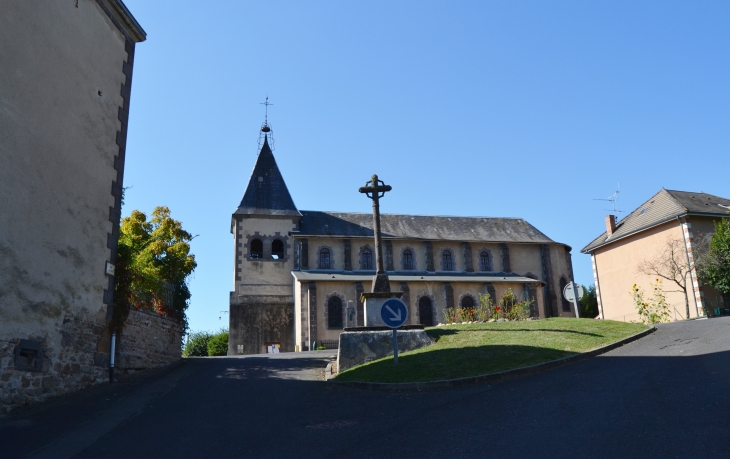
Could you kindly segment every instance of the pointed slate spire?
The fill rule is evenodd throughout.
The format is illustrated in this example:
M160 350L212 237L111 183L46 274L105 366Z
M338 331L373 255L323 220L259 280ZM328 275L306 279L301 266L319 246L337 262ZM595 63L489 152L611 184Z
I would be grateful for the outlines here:
M266 135L248 184L240 204L234 215L268 215L291 216L301 216L294 203L275 160L271 149L268 143L268 135Z

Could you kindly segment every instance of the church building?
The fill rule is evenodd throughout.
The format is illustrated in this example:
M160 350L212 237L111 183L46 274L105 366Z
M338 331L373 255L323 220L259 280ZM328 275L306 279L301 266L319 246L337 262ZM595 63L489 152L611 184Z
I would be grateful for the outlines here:
M375 271L373 214L299 210L295 205L275 160L272 149L273 139L270 126L265 122L261 130L260 150L242 199L232 216L231 227L235 246L234 289L230 294L229 355L313 350L321 346L334 349L347 321L345 314L349 301L356 309L356 324L363 325L362 293L369 292ZM563 299L562 288L573 279L570 247L552 240L522 218L424 216L381 214L384 266L393 290L403 292L402 299L409 307L409 323L431 326L442 322L444 308L472 307L478 303L478 293L490 293L495 302L510 288L520 299L534 299L532 317L576 316L572 304Z

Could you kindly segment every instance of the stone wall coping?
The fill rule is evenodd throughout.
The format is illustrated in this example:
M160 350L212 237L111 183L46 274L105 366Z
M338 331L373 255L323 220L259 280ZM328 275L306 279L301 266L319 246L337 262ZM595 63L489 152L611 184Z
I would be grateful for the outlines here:
M584 360L597 356L644 337L656 331L656 327L653 325L648 329L611 344L586 352L563 358L534 365L495 373L455 379L424 382L398 383L339 382L333 379L326 380L330 383L340 386L358 389L388 391L417 391L458 387L470 385L494 383L513 378L535 374L553 369L567 364Z

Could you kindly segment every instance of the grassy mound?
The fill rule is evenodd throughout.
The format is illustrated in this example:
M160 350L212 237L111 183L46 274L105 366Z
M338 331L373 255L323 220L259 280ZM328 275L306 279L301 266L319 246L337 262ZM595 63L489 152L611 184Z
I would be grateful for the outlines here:
M437 341L434 345L399 355L399 365L393 365L392 357L381 359L344 371L336 377L336 381L387 382L391 383L436 381L488 374L537 364L592 350L620 340L646 329L645 325L621 322L589 319L550 318L536 321L504 322L454 325L429 328L426 332Z

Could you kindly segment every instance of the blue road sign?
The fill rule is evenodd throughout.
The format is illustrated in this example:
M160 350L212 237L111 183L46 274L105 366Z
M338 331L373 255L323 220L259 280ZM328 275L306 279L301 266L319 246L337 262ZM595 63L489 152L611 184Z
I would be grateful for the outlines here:
M408 310L406 304L398 298L391 298L384 302L380 310L381 317L385 325L394 329L400 327L406 322L408 315Z

